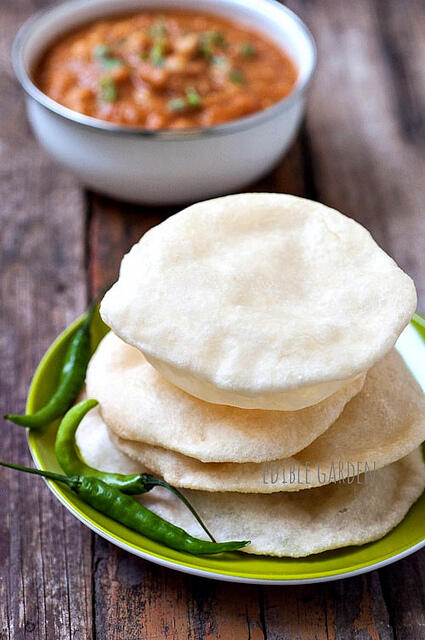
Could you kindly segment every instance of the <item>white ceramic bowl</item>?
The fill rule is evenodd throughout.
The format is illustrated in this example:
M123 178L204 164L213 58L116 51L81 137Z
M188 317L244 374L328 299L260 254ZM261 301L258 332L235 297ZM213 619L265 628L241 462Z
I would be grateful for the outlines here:
M35 62L46 46L62 34L90 20L128 11L152 7L152 0L73 0L38 13L25 23L16 37L13 50L13 62L16 75L25 91L28 116L36 137L51 155L75 174L89 187L112 196L135 202L166 204L199 200L237 190L268 172L288 148L297 132L304 110L305 92L315 67L316 52L313 38L304 24L294 13L273 0L202 0L202 10L235 19L266 33L283 46L297 64L299 74L297 82L291 94L266 110L220 125L200 129L152 131L125 127L80 114L57 103L41 92L31 81L31 71ZM200 9L200 0L156 0L155 10L170 8Z

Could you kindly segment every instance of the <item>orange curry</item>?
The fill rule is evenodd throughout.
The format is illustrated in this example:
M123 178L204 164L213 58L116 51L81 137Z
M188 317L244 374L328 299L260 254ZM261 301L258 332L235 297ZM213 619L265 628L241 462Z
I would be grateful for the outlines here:
M281 48L266 37L240 24L213 15L188 12L164 12L160 14L146 11L133 16L123 16L99 20L64 36L49 48L35 70L35 82L42 91L60 104L86 115L124 125L157 129L171 128L176 129L216 125L265 109L290 94L297 78L297 71L293 62Z

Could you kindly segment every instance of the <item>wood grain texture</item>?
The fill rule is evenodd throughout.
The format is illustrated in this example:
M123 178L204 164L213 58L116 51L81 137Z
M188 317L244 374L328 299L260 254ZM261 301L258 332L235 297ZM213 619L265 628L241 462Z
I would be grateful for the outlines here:
M264 619L268 640L289 640L300 637L304 640L326 639L353 640L389 640L394 638L387 609L381 590L378 573L374 572L367 575L336 582L285 588L264 587Z
M18 25L40 4L21 0L0 5L0 110L2 123L0 133L0 289L1 311L0 344L0 406L2 410L20 411L24 409L27 389L36 364L52 340L85 306L84 245L81 241L83 234L83 195L71 177L52 163L31 137L24 114L22 94L14 79L9 60L11 42ZM2 469L0 473L1 498L0 505L0 636L2 640L27 638L52 639L91 639L91 534L61 507L41 481ZM29 457L24 430L4 422L0 447L0 458L28 464Z
M201 579L168 570L131 556L102 540L96 540L96 637L132 640L169 640L215 638L222 640L247 639L264 640L257 587L224 583Z
M133 640L236 640L336 639L417 639L424 637L425 551L378 572L338 582L285 588L226 584L173 572L134 557L93 535L61 508L42 483L10 472L0 472L0 640L22 639ZM251 189L287 192L318 199L356 218L370 230L378 242L415 278L420 296L420 308L425 309L425 217L423 213L425 77L423 73L425 6L420 0L401 3L397 0L291 0L287 3L309 24L318 42L319 64L303 129L289 154L272 173ZM0 210L0 355L0 408L22 410L30 377L42 353L58 332L83 309L88 296L96 294L116 278L122 255L145 231L176 211L127 205L90 193L85 195L71 177L52 163L33 141L24 118L22 95L13 77L9 61L10 43L17 25L45 0L5 0L0 6ZM29 462L23 430L5 423L0 448L0 457Z
M421 551L408 558L381 570L380 575L382 589L390 615L390 622L394 630L394 637L398 640L420 640L424 638L425 620L425 553Z

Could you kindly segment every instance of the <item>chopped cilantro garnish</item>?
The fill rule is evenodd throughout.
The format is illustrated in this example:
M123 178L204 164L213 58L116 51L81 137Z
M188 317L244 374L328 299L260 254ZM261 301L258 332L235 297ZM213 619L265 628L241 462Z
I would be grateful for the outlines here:
M214 48L227 49L227 42L225 38L221 32L217 31L206 31L200 34L199 39L198 46L201 53L210 61L213 57L214 53Z
M199 107L202 103L202 99L195 87L187 87L185 93L185 97L179 97L173 98L168 101L168 108L173 111L182 111L188 108L194 108Z
M149 35L153 38L163 38L167 36L167 29L165 20L163 16L159 16L155 21L149 28Z
M93 51L93 55L96 60L100 63L102 69L107 70L121 67L123 64L119 58L113 57L110 48L106 45L101 44L94 47Z
M99 81L99 85L101 89L100 100L106 102L112 102L116 101L118 97L118 93L116 85L114 81L111 77L104 77Z
M209 32L205 32L207 33L205 35L209 38L211 43L223 49L227 48L227 42L224 36L221 32L217 31L213 31Z
M240 54L245 57L247 58L251 58L255 56L256 54L256 50L253 44L246 42L247 43L243 43L240 47Z
M107 70L121 67L123 64L121 60L117 58L104 58L101 63L102 69Z
M186 106L186 101L182 98L173 98L168 101L168 106L170 110L175 111L180 111L184 110Z
M97 59L102 59L106 57L110 56L110 50L108 46L103 44L98 44L100 45L95 46L93 50L93 56Z
M201 103L202 102L201 97L195 88L191 87L190 87L186 89L186 99L189 106L194 107L198 107Z
M224 56L213 56L211 63L215 66L220 67L224 67L228 66L229 63L227 58Z
M240 71L236 69L232 69L229 73L228 77L233 83L238 85L242 85L245 83L245 79L244 75Z
M150 60L153 65L158 67L163 65L164 61L164 47L163 43L158 41L154 43L150 51L149 56Z

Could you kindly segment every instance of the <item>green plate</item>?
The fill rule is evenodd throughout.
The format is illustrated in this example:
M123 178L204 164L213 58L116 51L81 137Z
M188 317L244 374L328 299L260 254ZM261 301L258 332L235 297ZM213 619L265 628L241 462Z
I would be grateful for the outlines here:
M298 559L255 556L239 553L224 554L220 556L198 557L172 550L131 531L99 513L83 503L70 491L56 483L48 481L48 486L65 507L91 529L118 546L132 553L162 565L185 572L217 579L249 583L288 584L324 581L350 576L372 570L395 561L415 551L425 545L425 493L418 500L401 523L381 540L358 547L349 547ZM33 412L45 403L56 387L60 368L67 344L81 321L81 317L59 336L44 356L33 378L27 402L27 412ZM425 390L425 373L423 365L425 361L425 319L420 316L416 317L401 336L397 346L415 377ZM36 467L60 472L54 453L54 441L57 424L52 424L43 434L34 431L28 435L29 445ZM98 315L94 318L93 349L108 330Z

